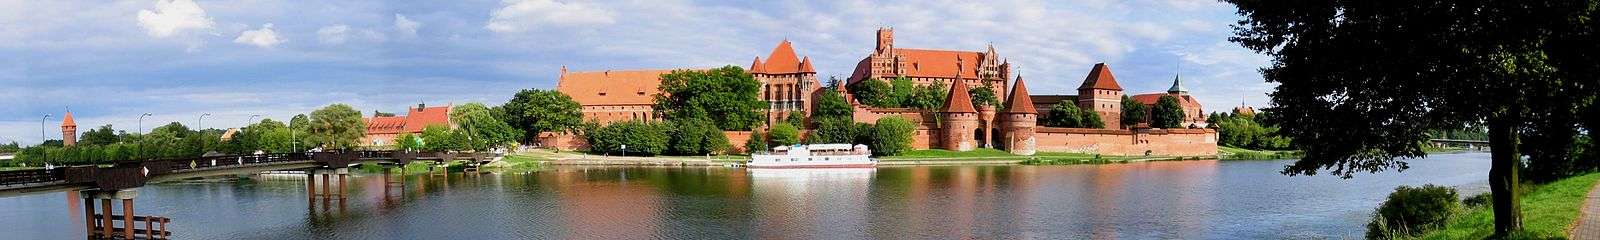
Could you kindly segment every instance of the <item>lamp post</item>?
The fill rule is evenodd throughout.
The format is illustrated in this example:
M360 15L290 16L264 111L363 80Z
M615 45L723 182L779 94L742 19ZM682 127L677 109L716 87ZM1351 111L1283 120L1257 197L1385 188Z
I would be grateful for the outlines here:
M42 146L47 139L46 135L47 133L47 120L53 115L49 114L44 114L41 120L41 141L40 145Z
M205 114L200 115L197 120L197 126L195 130L198 131L202 131L204 130L203 125L203 119L206 117L212 115L208 113L203 113Z
M245 127L246 126L252 125L251 124L255 118L260 117L260 115L258 114L251 114L249 118L245 123Z
M139 117L138 122L138 132L141 137L142 137L143 133L142 121L145 117L152 116L152 114L150 113L144 113Z

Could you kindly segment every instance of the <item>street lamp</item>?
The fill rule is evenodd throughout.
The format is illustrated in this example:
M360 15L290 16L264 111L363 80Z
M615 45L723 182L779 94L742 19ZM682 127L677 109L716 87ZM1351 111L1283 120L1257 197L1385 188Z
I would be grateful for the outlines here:
M258 114L252 114L251 116L250 114L249 120L246 121L245 126L247 126L251 125L251 124L255 118L260 117L260 115Z
M144 113L139 117L138 122L138 126L139 124L138 131L139 135L143 136L143 132L142 121L145 117L152 116L152 114L150 113Z
M203 113L205 114L200 115L197 120L197 126L195 130L198 131L202 131L204 130L203 125L203 118L212 115L208 113Z
M41 120L41 141L40 145L42 146L47 139L46 135L47 133L47 120L53 115L46 113L48 114L44 114Z

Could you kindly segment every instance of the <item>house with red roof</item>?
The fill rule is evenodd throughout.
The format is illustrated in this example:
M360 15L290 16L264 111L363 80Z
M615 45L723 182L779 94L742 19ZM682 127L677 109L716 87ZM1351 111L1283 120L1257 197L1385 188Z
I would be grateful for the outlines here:
M419 104L414 107L409 107L405 115L387 116L374 116L363 119L367 127L367 133L361 140L362 146L388 146L394 144L394 139L402 133L421 134L422 130L428 126L437 125L455 128L454 123L449 119L449 114L452 109L452 105L429 107L425 104Z

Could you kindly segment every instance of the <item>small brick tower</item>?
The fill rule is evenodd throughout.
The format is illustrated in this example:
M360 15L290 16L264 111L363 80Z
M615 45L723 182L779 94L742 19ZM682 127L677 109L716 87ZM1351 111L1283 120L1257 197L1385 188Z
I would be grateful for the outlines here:
M1081 110L1091 110L1096 112L1101 118L1107 129L1120 129L1122 125L1120 121L1121 115L1121 102L1123 94L1123 90L1117 82L1108 67L1105 63L1097 63L1091 70L1083 83L1078 89L1079 94L1077 102Z
M77 133L76 124L73 115L70 111L67 111L64 116L60 127L62 134L62 141L63 146L75 146Z
M1024 84L1023 78L1019 75L1016 80L1005 105L1006 107L1003 113L1002 120L1004 121L1002 141L1009 152L1018 155L1032 155L1036 154L1037 144L1035 136L1035 129L1037 122L1037 112Z
M941 127L941 144L944 149L955 151L970 151L975 149L976 145L974 137L975 131L979 126L978 112L973 108L966 84L959 81L954 81L943 110L943 123Z

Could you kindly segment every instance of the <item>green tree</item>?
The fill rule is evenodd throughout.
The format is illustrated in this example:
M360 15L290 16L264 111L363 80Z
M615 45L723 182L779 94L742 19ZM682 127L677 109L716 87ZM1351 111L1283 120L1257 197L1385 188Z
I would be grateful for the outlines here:
M804 116L802 112L793 112L787 116L784 122L792 125L802 127L806 126Z
M850 143L856 138L857 134L854 128L854 123L852 120L840 118L827 118L816 122L816 128L811 131L805 141L808 143Z
M468 144L462 134L458 134L448 126L436 124L424 127L421 135L422 143L421 149L426 151L437 152L464 150L468 148Z
M1333 174L1349 177L1355 172L1374 172L1393 168L1406 169L1405 159L1425 156L1422 145L1428 129L1455 128L1474 123L1487 123L1492 149L1489 176L1497 236L1504 236L1521 228L1518 189L1521 149L1518 143L1521 134L1565 134L1577 119L1540 118L1587 107L1596 97L1595 76L1600 75L1600 61L1592 56L1600 50L1595 34L1596 1L1385 1L1365 2L1331 1L1293 2L1262 0L1227 0L1239 8L1240 19L1231 40L1274 59L1272 64L1261 71L1266 81L1279 83L1273 94L1272 121L1304 151L1304 158L1285 168L1284 174L1313 174L1331 168ZM1572 139L1555 137L1558 144L1540 144L1559 146ZM1518 131L1529 126L1540 130L1529 132Z
M1151 109L1151 126L1158 128L1183 128L1183 119L1185 115L1181 105L1176 97L1169 95L1163 95Z
M415 151L423 149L423 139L413 134L408 132L404 132L396 136L394 140L394 145L395 150L406 151Z
M119 141L117 133L112 129L112 125L107 124L94 129L89 130L81 135L79 143L83 145L110 145L118 142Z
M1000 102L994 89L990 84L986 83L982 86L968 89L968 92L971 98L972 102L976 107L991 106L996 108L1000 107Z
M721 130L716 128L708 119L680 119L667 122L670 126L668 147L669 153L679 155L702 155L726 151L729 145L728 140Z
M509 101L501 106L506 116L505 121L515 127L525 131L523 141L530 142L540 134L546 132L557 132L575 130L582 125L581 106L567 95L558 91L534 89L527 89L519 92Z
M932 84L916 87L910 100L906 102L905 107L926 110L937 110L942 108L945 101L948 97L949 86L942 83L937 82ZM856 99L862 99L858 95Z
M309 128L310 136L305 136L312 142L327 149L350 149L360 145L359 140L366 134L366 126L360 111L344 104L333 104L312 112L309 117Z
M799 143L799 131L795 126L789 125L786 123L781 123L771 127L769 136L768 137L771 142L771 145L784 146L793 145Z
M854 109L841 94L831 88L821 90L823 91L816 99L816 106L813 111L812 116L812 121L815 122L830 119L853 119Z
M521 137L524 131L515 129L500 119L495 118L492 110L480 103L469 103L452 108L450 115L451 121L458 126L456 131L461 131L465 138L466 148L472 150L485 151L490 149L512 145Z
M1083 128L1105 128L1105 123L1097 112L1091 111L1080 111L1079 114L1080 123Z
M1064 102L1055 105L1048 110L1048 114L1040 122L1041 125L1048 127L1080 128L1084 127L1083 120L1084 120L1082 112L1076 105L1069 102Z
M591 125L589 130L585 130L585 135L590 144L590 151L598 153L612 153L632 155L658 155L664 152L668 147L670 127L663 123L654 122L626 121L603 126Z
M906 104L913 95L915 91L915 84L907 77L901 75L890 81L891 92L885 101L890 103L889 105L896 107L908 106Z
M765 151L769 149L767 144L767 140L764 134L760 130L756 130L751 133L750 138L746 141L745 145L745 149L746 153L753 153Z
M873 141L870 147L874 155L881 156L890 156L897 155L905 151L910 149L911 139L916 130L914 124L902 117L896 116L880 118L873 127Z
M894 90L893 86L883 80L875 79L865 79L849 86L851 92L861 104L876 107L898 107L899 103L894 98Z
M748 130L765 122L766 118L761 111L767 108L768 104L759 98L760 83L742 69L734 65L708 70L678 70L661 76L660 93L655 96L655 109L669 120L698 118L707 119L716 119L717 126L723 130Z
M1125 129L1130 129L1139 123L1145 123L1147 119L1147 115L1149 111L1146 106L1125 95L1121 99L1122 110L1120 120Z

